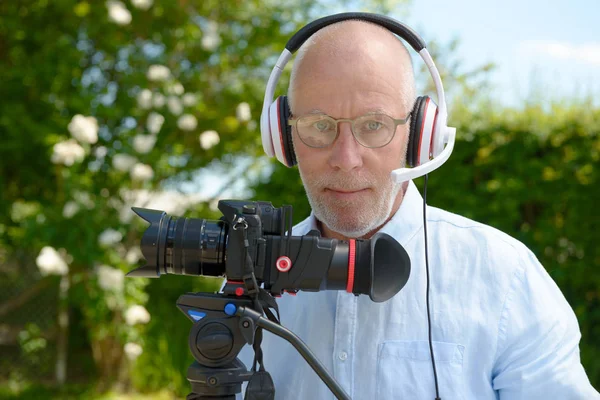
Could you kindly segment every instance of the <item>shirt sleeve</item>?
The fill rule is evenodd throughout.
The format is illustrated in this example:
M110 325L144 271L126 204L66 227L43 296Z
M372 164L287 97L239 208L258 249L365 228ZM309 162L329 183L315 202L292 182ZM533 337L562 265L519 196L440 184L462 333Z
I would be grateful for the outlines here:
M600 399L600 395L592 386L580 361L579 343L581 334L575 314L558 287L530 250L523 250L520 265L515 271L510 290L506 298L499 325L498 344L492 376L492 386L499 394L500 400L541 399Z

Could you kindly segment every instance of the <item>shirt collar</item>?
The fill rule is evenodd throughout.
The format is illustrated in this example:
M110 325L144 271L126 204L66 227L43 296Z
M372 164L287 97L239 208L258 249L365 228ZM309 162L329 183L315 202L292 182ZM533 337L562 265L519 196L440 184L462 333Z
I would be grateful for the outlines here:
M401 244L405 245L423 225L422 211L423 199L416 186L412 180L410 180L402 202L399 208L392 218L379 230L393 237ZM311 210L310 216L299 224L294 231L294 235L304 235L313 230L318 230L317 221L313 211Z

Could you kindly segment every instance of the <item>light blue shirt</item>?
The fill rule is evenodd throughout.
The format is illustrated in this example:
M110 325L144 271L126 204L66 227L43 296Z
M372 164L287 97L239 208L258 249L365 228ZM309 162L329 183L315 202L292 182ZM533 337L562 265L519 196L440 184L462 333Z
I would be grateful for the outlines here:
M560 290L534 255L520 242L493 228L428 205L427 223L430 276L430 301L433 346L441 400L466 399L488 399L535 400L600 399L600 394L592 387L580 362L579 341L581 336L576 316ZM367 295L356 296L342 291L300 292L295 296L285 295L278 300L282 324L301 338L353 399L385 399L434 400L435 388L428 341L422 198L412 180L399 210L381 230L395 238L408 251L412 266L409 279L405 287L386 303L373 303ZM286 341L265 331L262 348L266 368L274 379L277 399L334 399L333 395L297 351ZM294 228L293 235L302 235L317 227L313 214ZM249 368L252 364L253 351L246 345L239 357Z

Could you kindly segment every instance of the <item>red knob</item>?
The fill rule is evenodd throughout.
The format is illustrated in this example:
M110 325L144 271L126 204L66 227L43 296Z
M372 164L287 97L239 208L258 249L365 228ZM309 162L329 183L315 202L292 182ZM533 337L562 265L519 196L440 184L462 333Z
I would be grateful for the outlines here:
M292 263L290 258L286 256L280 256L276 261L276 268L281 272L286 272L290 270L292 266Z

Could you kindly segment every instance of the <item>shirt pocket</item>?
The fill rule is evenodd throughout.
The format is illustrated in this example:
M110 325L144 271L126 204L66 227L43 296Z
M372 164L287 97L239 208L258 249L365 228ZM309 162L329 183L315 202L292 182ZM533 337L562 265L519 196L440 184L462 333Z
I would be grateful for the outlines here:
M378 350L377 371L377 399L426 400L433 400L435 396L435 386L429 345L429 341L403 341L395 340L380 343ZM458 344L432 341L440 396L443 400L453 400L464 399L463 355L465 347Z

